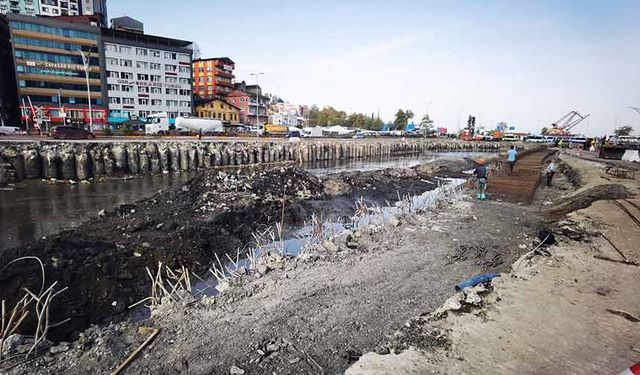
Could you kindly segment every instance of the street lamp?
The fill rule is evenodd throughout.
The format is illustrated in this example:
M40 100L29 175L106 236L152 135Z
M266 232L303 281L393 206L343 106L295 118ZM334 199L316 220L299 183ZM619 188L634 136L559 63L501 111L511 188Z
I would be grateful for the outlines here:
M82 58L85 72L87 91L87 95L89 111L89 119L90 123L89 126L89 131L93 131L93 119L91 99L90 94L89 75L89 61L90 53L89 56L85 56L85 55L82 50L78 49L77 50L80 54Z
M258 76L266 74L263 72L259 72L261 73L253 73L249 74L256 77L256 135L259 135L258 129L259 121L259 86L258 82L260 77Z

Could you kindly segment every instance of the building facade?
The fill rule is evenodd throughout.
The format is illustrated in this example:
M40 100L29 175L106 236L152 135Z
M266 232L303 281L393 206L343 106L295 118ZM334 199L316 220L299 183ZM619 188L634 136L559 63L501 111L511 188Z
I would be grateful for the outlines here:
M194 95L203 99L211 99L216 98L223 99L234 90L234 76L233 71L235 68L235 64L229 57L217 57L219 58L202 59L194 60L193 65L193 77Z
M102 38L104 57L104 75L103 80L104 96L108 99L109 123L117 123L136 118L145 118L152 113L166 112L169 118L191 115L193 106L192 91L192 50L188 48L191 42L113 29L102 29Z
M39 15L40 13L39 6L40 0L0 0L0 14L10 14L8 13L21 14L32 16Z
M106 122L106 109L101 86L100 45L100 28L74 23L62 22L53 18L32 17L15 14L7 14L12 44L12 55L16 78L18 98L22 108L21 118L23 122L34 121L37 113L39 125L44 127L69 122L80 124L88 124L92 121L97 129ZM86 72L82 54L87 57ZM89 101L92 106L92 114L89 113Z
M258 124L259 125L265 124L269 121L268 112L268 98L261 95L257 96L247 91L239 90L233 90L226 98L226 102L227 102L239 108L239 121L243 124L254 125Z
M198 102L195 106L195 113L197 117L204 118L218 119L224 123L233 124L239 124L240 120L240 108L239 108L220 99L215 98Z
M19 105L16 79L16 75L13 58L13 53L10 38L10 28L8 19L0 14L0 126L16 126L19 124L20 110Z
M99 15L100 17L102 26L107 26L107 11L106 0L0 0L0 14L7 14L11 13L32 16L42 15L43 16L66 16L89 15Z

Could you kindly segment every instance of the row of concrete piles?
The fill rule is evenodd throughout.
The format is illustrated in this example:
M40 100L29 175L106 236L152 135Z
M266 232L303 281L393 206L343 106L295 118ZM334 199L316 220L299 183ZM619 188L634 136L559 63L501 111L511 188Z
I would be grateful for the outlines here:
M284 162L290 161L300 163L417 154L428 151L443 150L468 150L491 151L500 149L502 145L495 143L467 143L447 141L400 141L304 142L297 143L279 142L240 142L234 143L188 142L150 142L75 143L65 142L0 143L0 162L11 165L16 180L39 178L63 180L86 180L93 177L172 172L200 170L218 166L230 166Z

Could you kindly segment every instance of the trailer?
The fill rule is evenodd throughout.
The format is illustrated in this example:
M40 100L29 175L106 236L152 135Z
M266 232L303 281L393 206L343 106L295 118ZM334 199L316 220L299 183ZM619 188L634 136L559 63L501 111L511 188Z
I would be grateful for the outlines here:
M324 133L323 132L324 129L321 127L304 127L301 132L301 136L304 138L316 138L323 137Z
M224 129L222 121L214 119L200 118L193 118L177 117L175 123L176 129L183 129L195 133L206 135L220 135L224 133Z

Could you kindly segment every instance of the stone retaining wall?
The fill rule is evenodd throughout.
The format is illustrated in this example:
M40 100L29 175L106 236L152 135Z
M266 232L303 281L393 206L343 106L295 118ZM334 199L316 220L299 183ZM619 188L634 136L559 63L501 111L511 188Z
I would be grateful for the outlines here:
M361 141L345 142L325 141L292 143L288 142L256 142L219 143L187 141L147 142L77 143L64 142L0 143L0 163L11 163L16 180L39 178L67 180L86 180L93 177L129 175L150 173L154 174L179 171L194 171L219 166L228 166L271 163L292 161L297 163L418 154L427 151L498 151L506 145L499 143L486 143L447 141Z

